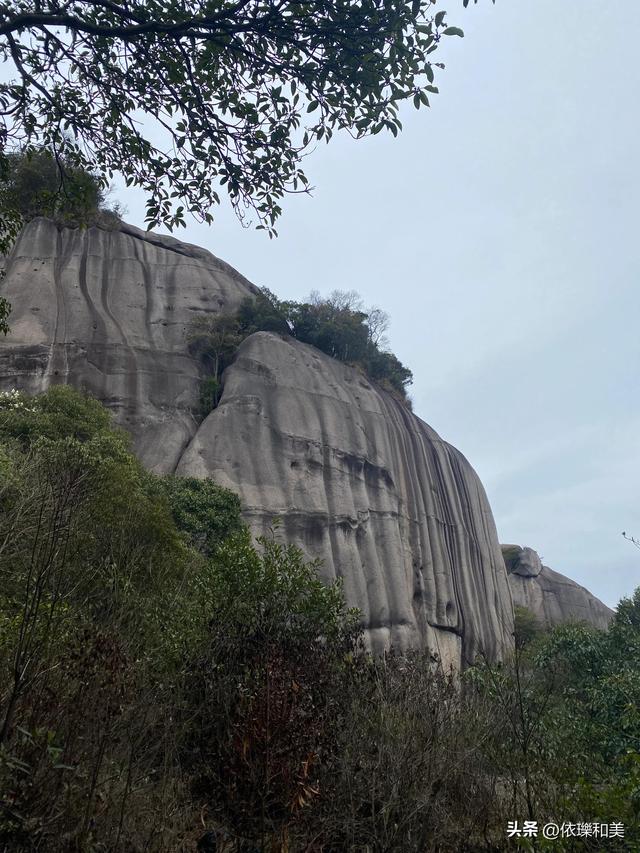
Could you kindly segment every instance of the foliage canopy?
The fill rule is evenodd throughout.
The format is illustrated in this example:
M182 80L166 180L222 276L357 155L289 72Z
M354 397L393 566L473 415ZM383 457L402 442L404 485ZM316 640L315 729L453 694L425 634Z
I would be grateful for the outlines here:
M180 477L171 475L161 479L160 483L168 498L173 520L177 527L185 536L190 545L207 556L212 556L216 549L229 534L241 530L239 497L229 490L219 486L209 479L202 480L191 477Z
M514 791L529 819L538 819L545 813L560 824L562 815L624 823L625 835L616 850L636 849L640 839L640 619L640 588L631 599L622 599L607 631L600 631L585 623L565 623L543 633L522 607L516 615L516 642L513 658L500 667L485 661L465 675L491 703L495 717L495 736L486 743L489 760L507 774ZM565 849L600 849L597 845L580 847L578 841Z
M203 384L201 392L201 404L204 415L217 405L221 387L222 372L231 362L240 343L248 336L258 331L268 331L291 336L302 342L314 346L334 358L360 367L372 378L408 405L407 387L412 381L412 373L387 348L387 341L384 334L390 318L379 308L364 309L361 298L355 291L344 292L335 290L326 299L313 292L307 302L282 301L265 287L258 296L245 299L235 316L218 315L197 317L192 324L189 337L191 351L200 357L211 372L211 376Z
M240 522L237 497L208 481L157 477L144 471L100 404L64 386L33 398L18 391L0 393L0 847L18 851L184 850L230 848L297 853L319 847L355 853L366 845L372 853L453 853L505 849L505 826L515 815L539 821L624 825L624 834L608 838L607 849L620 853L640 846L640 589L620 603L607 631L570 623L542 633L526 611L519 611L513 655L501 662L480 661L460 677L434 670L430 651L371 659L359 644L358 614L346 608L340 584L324 585L299 549L279 543L275 532L255 545ZM601 838L565 837L551 843L562 851L602 850Z
M74 225L88 225L98 221L106 224L110 213L113 221L117 221L117 210L109 210L106 203L106 195L97 176L80 166L76 166L65 157L57 157L49 150L42 148L9 153L6 157L4 174L0 175L0 209L18 214L22 225L40 215L65 224Z
M442 35L462 35L461 29L447 25L444 12L433 12L434 0L316 0L312 3L289 0L126 0L74 0L61 6L56 0L20 0L0 3L0 57L14 68L13 80L0 84L0 149L37 143L69 156L90 172L98 171L106 185L116 171L146 191L148 226L184 224L185 210L208 222L223 186L241 220L249 214L272 235L284 193L306 191L309 183L300 166L303 155L341 128L357 138L387 130L396 136L402 126L397 114L402 101L428 106L438 64L431 61Z
M386 350L386 340L383 335L389 317L377 308L365 309L356 291L333 291L326 299L313 292L307 302L281 301L265 287L258 298L245 300L238 314L241 329L246 333L262 330L271 331L286 331L298 340L312 345L336 359L361 366L369 376L406 399L406 388L412 381L412 373L391 353Z

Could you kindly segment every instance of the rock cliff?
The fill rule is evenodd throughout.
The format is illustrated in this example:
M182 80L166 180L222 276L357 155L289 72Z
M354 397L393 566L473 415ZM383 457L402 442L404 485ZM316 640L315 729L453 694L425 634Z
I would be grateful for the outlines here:
M34 393L56 383L69 383L86 389L111 407L119 423L132 432L136 452L147 466L159 472L172 471L198 426L194 415L201 376L199 364L189 357L184 340L191 317L208 312L233 312L256 288L229 266L203 249L126 225L120 231L59 229L50 220L36 219L24 229L8 262L2 293L12 303L11 334L7 339L0 338L0 388L19 387Z
M0 342L0 389L18 387L34 393L61 381L89 391L112 409L118 422L132 433L135 450L151 470L210 477L240 493L246 519L256 534L264 533L279 515L284 536L323 560L326 578L343 577L347 601L361 609L372 648L428 646L445 664L462 665L481 651L496 659L511 647L513 626L511 594L492 514L482 485L466 459L411 412L359 372L293 339L262 331L245 340L225 375L221 403L202 422L196 411L202 367L187 353L186 336L190 320L199 314L232 312L257 289L237 272L205 250L125 225L120 231L61 229L41 218L25 228L9 261L1 292L12 302L11 335Z
M343 576L346 598L362 610L373 648L427 645L448 662L471 660L479 649L496 657L511 643L511 603L493 518L482 485L466 459L401 404L354 369L296 341L262 331L245 340L224 377L224 391L218 407L206 418L178 464L177 473L211 477L239 493L250 526L259 534L268 530L274 515L280 516L287 538L300 544L311 555L323 557L326 577Z
M514 605L524 607L532 611L542 625L549 627L568 621L585 621L605 630L613 614L611 610L585 588L559 573L542 564L539 555L531 548L514 545L501 545L509 578L509 583Z

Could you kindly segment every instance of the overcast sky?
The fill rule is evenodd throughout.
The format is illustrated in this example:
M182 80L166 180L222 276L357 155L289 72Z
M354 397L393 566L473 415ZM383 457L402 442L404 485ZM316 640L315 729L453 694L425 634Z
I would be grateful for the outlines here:
M447 5L450 22L464 27L465 39L449 38L438 58L447 60L431 110L404 110L404 131L397 140L380 136L360 142L338 137L306 160L306 171L315 187L314 196L287 200L276 241L242 227L226 209L211 228L191 223L176 236L207 248L283 298L303 298L312 290L357 289L366 301L391 313L390 346L414 372L413 396L415 412L467 456L485 485L496 519L500 541L531 546L541 554L544 563L582 583L611 606L640 584L640 552L622 538L621 530L640 536L640 237L639 92L640 2L628 0L606 5L594 0L497 0L463 10L461 1ZM144 202L139 192L119 190L115 195L128 206L127 220L144 227Z

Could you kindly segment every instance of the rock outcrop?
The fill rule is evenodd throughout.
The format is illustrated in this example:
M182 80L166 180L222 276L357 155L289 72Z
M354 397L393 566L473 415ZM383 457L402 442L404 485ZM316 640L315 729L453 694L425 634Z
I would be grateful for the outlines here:
M256 292L256 288L229 266L203 249L124 225L120 231L61 229L46 219L36 219L24 229L7 264L7 274L1 290L12 306L10 337L0 340L0 390L16 386L35 394L54 383L69 383L88 390L112 409L119 423L133 433L135 451L149 468L159 472L172 471L199 424L195 416L201 375L198 363L188 355L185 339L190 319L199 314L235 311L244 297Z
M257 535L268 531L275 515L282 519L282 534L322 561L326 578L342 577L348 603L361 609L373 649L427 646L446 665L462 666L481 652L498 659L511 647L513 625L511 593L492 515L483 487L467 460L403 405L356 370L290 338L262 331L245 340L225 375L220 405L202 421L197 404L202 368L188 353L186 338L191 319L200 314L233 312L256 288L232 268L204 250L124 225L120 231L61 229L41 218L25 228L9 261L1 292L12 302L11 334L0 342L0 389L16 387L35 393L55 383L68 383L92 393L113 410L116 420L133 434L134 448L146 466L157 472L208 476L240 493L246 520ZM514 596L536 612L576 616L571 607L585 607L579 593L559 595L559 582L551 583L552 600L546 602L543 580L560 577L546 569L534 576L511 575ZM583 589L563 578L566 588Z
M527 547L523 548L517 545L501 545L509 580L514 606L525 607L531 611L542 625L549 627L569 621L585 621L601 629L606 629L614 612L586 589L565 576L543 565L537 552Z
M247 519L256 533L267 532L274 516L280 516L286 538L299 544L311 555L322 557L327 578L343 577L347 600L362 610L373 648L429 646L447 663L472 660L479 649L496 658L510 645L512 626L511 603L494 521L483 487L466 459L405 407L357 371L302 343L262 331L245 340L224 377L224 391L218 407L207 417L182 456L176 473L210 477L239 493Z

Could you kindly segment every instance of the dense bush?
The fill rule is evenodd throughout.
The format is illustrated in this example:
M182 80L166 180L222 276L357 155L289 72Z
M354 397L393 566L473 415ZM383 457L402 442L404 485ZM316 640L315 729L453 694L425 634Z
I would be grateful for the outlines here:
M180 530L196 541L208 517L216 517L215 530L205 530L204 549L240 525L237 500L227 501L223 492L173 480L169 485L145 471L129 451L125 434L111 427L107 412L96 402L62 386L33 399L14 391L0 395L0 758L0 850L138 850L166 808L166 840L184 829L184 821L172 828L170 810L180 811L186 801L175 798L181 780L166 769L172 755L171 700L188 648L199 648L207 629L207 620L194 618L202 592L198 576L205 557L186 544Z
M248 336L258 331L268 331L292 336L304 343L314 346L334 358L361 368L370 377L408 406L407 387L412 381L412 373L388 350L384 334L389 318L379 309L362 310L360 298L353 292L343 293L335 290L326 300L313 293L308 302L281 301L265 287L258 296L244 300L235 316L205 316L196 318L191 326L188 339L191 352L201 359L210 375L202 382L200 400L201 411L204 416L217 405L221 391L223 371L231 362L240 343Z
M640 849L640 671L639 588L632 599L622 600L607 632L600 631L582 623L562 625L549 632L521 633L512 658L500 667L485 660L468 672L465 679L491 706L495 726L483 747L491 773L502 780L506 803L510 804L511 814L533 820L572 823L623 823L625 836L607 840L607 850L623 851ZM554 842L556 850L603 850L600 837L583 838L566 837Z
M526 611L518 612L513 654L501 663L481 659L461 676L436 670L429 652L370 658L362 647L357 613L346 609L339 585L325 586L297 548L279 543L278 531L255 545L241 523L237 498L209 481L156 477L143 470L100 404L61 386L33 399L18 392L0 394L0 850L99 853L110 851L193 851L201 837L201 850L272 853L434 853L545 849L543 838L506 840L508 821L625 824L624 837L607 839L607 851L640 849L640 590L621 602L608 632L575 624L542 633ZM565 836L551 843L558 851L603 850L601 838Z
M345 713L346 656L356 649L358 634L356 613L346 610L339 585L326 586L317 579L314 564L306 563L298 548L282 545L272 538L260 540L261 554L252 545L246 532L222 545L210 567L210 630L200 654L187 667L186 690L190 736L186 739L183 763L193 775L194 792L204 801L209 816L232 831L235 837L260 842L258 849L286 849L291 828L320 796L317 779L321 768L338 759L338 726Z
M434 667L429 651L398 655L391 653L380 659L357 658L349 691L349 711L340 724L339 758L320 779L324 796L315 820L310 814L307 829L310 837L315 826L328 850L367 851L378 853L409 851L471 851L485 848L488 829L493 835L501 819L492 776L487 773L482 745L493 725L489 708L475 696L467 698L460 693L457 676Z
M310 344L338 360L361 366L368 375L406 399L406 388L412 381L412 373L391 353L386 350L386 341L382 334L389 318L377 309L363 310L360 298L353 292L343 293L335 290L327 299L313 294L308 302L279 301L268 289L263 289L261 295L254 299L246 300L238 315L240 329L246 334L261 330L270 331L284 331L302 342Z
M212 556L219 545L232 533L238 532L242 527L240 519L240 502L238 496L229 490L219 486L209 479L202 480L191 477L166 476L161 479L160 483L168 498L173 520L177 527L186 537L188 542L198 551L207 556Z

